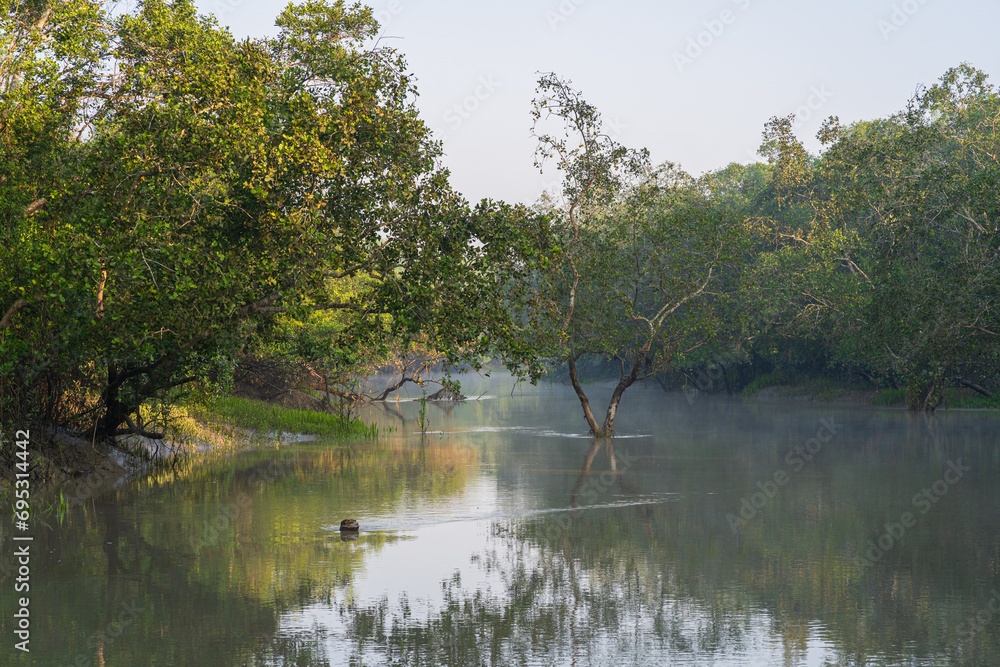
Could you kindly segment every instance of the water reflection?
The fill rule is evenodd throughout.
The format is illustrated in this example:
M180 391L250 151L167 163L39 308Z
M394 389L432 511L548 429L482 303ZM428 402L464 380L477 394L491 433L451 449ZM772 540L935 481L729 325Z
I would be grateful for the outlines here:
M991 482L998 468L993 446L997 423L995 415L951 415L932 421L896 413L714 404L702 408L709 418L692 420L677 407L649 425L667 427L649 439L590 444L574 474L569 462L578 446L540 452L538 440L553 431L528 425L469 428L468 433L502 434L511 460L496 470L503 484L519 490L516 514L430 532L422 538L464 545L469 558L436 574L442 592L416 597L406 584L302 610L313 627L324 627L328 637L351 637L350 652L339 641L317 641L330 663L473 664L705 664L993 664L996 636L990 630L977 641L962 634L961 616L978 589L973 584L956 598L952 581L970 561L962 542L996 540L996 499ZM949 510L914 527L913 542L899 541L879 569L858 568L855 556L863 535L881 529L881 518L911 503L912 494L954 456L966 455L977 473ZM734 533L724 519L760 482L786 466L794 476L774 493L752 522ZM976 516L992 528L955 525L955 516ZM810 441L819 433L827 450L810 454ZM979 567L978 577L992 582L994 569ZM846 429L821 430L831 419ZM928 549L950 553L943 562ZM551 406L550 418L569 406ZM422 560L413 568L423 576ZM731 421L724 425L715 409Z
M999 623L989 605L1000 588L1000 500L998 492L997 414L951 413L929 419L888 411L700 400L692 404L657 390L632 394L618 417L623 436L610 443L588 441L572 392L544 387L430 411L436 434L416 433L418 402L373 407L364 417L396 428L390 437L346 447L307 443L218 457L112 493L73 511L64 527L38 528L32 587L33 637L45 639L16 664L93 664L256 665L397 664L693 664L876 665L1000 664ZM1 630L10 637L11 586L4 584ZM357 518L362 529L351 542L337 529L344 518ZM879 545L878 558L861 559L871 544Z

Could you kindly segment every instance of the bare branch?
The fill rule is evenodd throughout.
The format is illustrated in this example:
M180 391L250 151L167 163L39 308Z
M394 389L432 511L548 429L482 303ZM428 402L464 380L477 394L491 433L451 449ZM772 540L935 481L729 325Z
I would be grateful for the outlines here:
M399 382L387 387L381 395L373 399L375 401L385 401L389 394L397 390L407 383L411 382L420 385L422 384L421 380L410 377L404 376Z
M702 294L710 283L714 272L714 266L709 271L708 275L702 285L695 291L687 295L671 307L669 303L664 305L660 312L654 317L650 323L651 330L658 330L662 325L665 319L686 303Z
M844 256L846 257L836 258L847 263L852 272L856 272L861 274L869 284L872 282L865 272L852 260L848 257Z
M276 290L270 294L258 300L245 305L238 309L238 314L242 317L247 317L253 314L264 313L284 312L284 308L274 307L272 304L280 298L281 292Z
M956 212L958 216L968 221L981 232L986 233L987 231L972 215L968 207L963 207ZM988 217L984 213L984 216L988 221Z
M977 330L993 336L1000 336L1000 333L999 333L977 326L970 325L965 328L969 328ZM0 328L2 328L2 323L0 323Z
M779 238L786 238L809 246L814 245L801 237L797 235L788 234L779 232L778 235Z
M130 429L117 431L112 435L116 436L131 435L137 435L155 440L161 440L165 438L165 434L161 433L153 432L137 427L132 419L130 415L125 415L125 420Z

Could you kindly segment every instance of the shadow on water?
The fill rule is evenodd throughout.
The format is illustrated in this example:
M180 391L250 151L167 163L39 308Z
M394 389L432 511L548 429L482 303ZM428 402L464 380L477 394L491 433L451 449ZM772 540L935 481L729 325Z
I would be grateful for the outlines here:
M588 440L574 395L563 387L543 386L511 392L508 387L434 413L434 434L416 433L417 401L374 406L363 418L397 429L375 445L307 443L212 458L75 506L62 527L37 528L32 569L32 630L39 643L15 664L325 665L330 664L708 664L869 665L1000 664L1000 606L1000 500L997 414L947 413L930 418L894 411L795 404L763 404L637 391L621 406L619 439ZM6 580L0 631L11 637L12 582ZM355 541L341 541L337 527L344 518L357 518L362 528Z

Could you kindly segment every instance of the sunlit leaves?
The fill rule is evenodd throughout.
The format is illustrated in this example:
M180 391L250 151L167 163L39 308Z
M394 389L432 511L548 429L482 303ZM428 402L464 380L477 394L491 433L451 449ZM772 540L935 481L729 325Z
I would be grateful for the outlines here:
M765 150L775 167L774 188L779 201L797 201L812 214L806 226L773 222L780 249L762 259L746 293L764 295L757 309L769 309L784 331L822 340L832 360L848 366L862 365L887 378L934 393L934 386L980 372L997 358L998 348L998 246L996 239L998 168L1000 98L982 73L964 64L947 72L938 84L920 91L905 110L888 118L842 126L835 118L827 122L819 135L829 147L817 164L806 160L786 122L772 122L765 133Z
M487 349L521 362L531 357L525 338L513 339L527 301L509 278L537 260L535 219L522 209L488 205L474 211L449 187L447 173L436 166L439 150L414 107L415 89L398 52L371 42L378 29L369 9L315 0L288 7L278 19L278 36L237 42L211 18L200 16L190 0L148 0L116 19L95 4L64 2L53 12L22 5L4 25L11 52L28 55L3 61L5 115L0 125L0 162L9 167L0 187L14 196L1 198L5 241L32 270L3 274L3 288L28 300L8 330L33 341L32 355L64 369L55 375L80 376L100 402L90 413L106 436L151 396L194 379L216 385L219 365L199 362L267 350L303 359L324 355L332 364L349 366L415 342L454 361L474 362ZM74 332L74 354L57 356L47 342L68 329ZM49 30L47 39L35 39L36 22ZM67 72L74 72L72 98L67 102ZM84 34L88 20L102 29ZM291 348L278 344L291 335Z

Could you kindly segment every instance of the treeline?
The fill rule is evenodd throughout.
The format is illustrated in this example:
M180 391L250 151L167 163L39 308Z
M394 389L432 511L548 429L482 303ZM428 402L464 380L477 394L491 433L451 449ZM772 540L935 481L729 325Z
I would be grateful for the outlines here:
M254 368L306 369L327 395L358 398L357 379L388 364L412 378L430 363L480 365L488 355L524 377L538 377L546 362L565 364L594 434L611 433L619 399L632 384L664 373L716 364L767 371L809 368L857 373L876 383L905 388L912 409L933 409L946 386L960 384L988 393L998 385L998 95L982 73L964 64L889 118L845 126L830 118L819 135L826 147L821 157L810 156L792 133L792 117L768 122L761 151L768 163L734 166L696 178L672 164L653 167L647 152L627 149L603 134L599 112L554 73L541 76L532 110L540 165L553 164L564 174L564 189L530 207L488 201L472 206L450 188L437 144L414 108L415 87L401 55L377 41L378 27L369 8L312 0L281 12L276 37L238 41L186 1L145 0L131 13L115 15L91 0L68 0L51 6L5 1L0 33L0 254L0 420L5 431L13 425L59 426L95 438L163 434L144 405L175 402L183 391L219 392ZM603 421L591 409L577 371L590 358L616 363L620 380Z
M0 304L0 420L5 428L55 424L94 439L126 435L163 436L145 405L175 401L183 390L224 391L241 359L278 358L287 366L303 360L321 361L329 368L365 368L420 346L453 363L475 363L487 352L522 361L521 325L513 324L506 308L527 298L508 277L532 266L546 249L547 222L524 208L486 200L473 208L452 190L439 163L440 149L413 106L416 92L402 56L377 41L378 27L369 8L315 0L288 7L278 16L276 37L237 41L212 18L198 15L191 0L146 0L132 13L112 14L106 2L68 0L59 3L3 2L0 25Z
M1000 354L1000 152L1000 97L983 72L963 64L947 72L936 85L920 90L904 109L891 117L842 126L836 118L828 119L818 136L826 147L820 159L810 157L790 132L790 117L769 122L763 148L770 166L769 183L755 195L746 212L764 219L771 243L754 261L743 283L760 355L769 354L779 365L783 351L794 364L816 360L851 370L880 383L904 389L910 409L932 409L939 403L943 387L960 385L989 393L983 386L998 387Z
M575 139L568 145L552 135L540 135L541 157L554 159L566 176L565 200L548 207L564 252L559 269L546 284L556 325L562 334L558 358L565 365L594 433L611 432L621 393L636 381L681 372L693 380L708 367L716 372L715 386L735 387L765 373L774 378L806 373L861 376L873 385L900 389L911 410L934 410L947 387L964 387L990 397L1000 381L1000 161L1000 97L984 73L964 64L947 72L937 84L920 90L905 109L887 118L842 125L837 118L828 118L818 136L825 147L820 157L810 155L793 133L794 115L767 122L760 151L767 164L736 165L694 179L670 163L653 169L646 154L622 148L601 131L599 114L566 82L551 74L542 79L535 118L559 120ZM618 365L619 381L602 424L593 416L575 366L589 354Z

